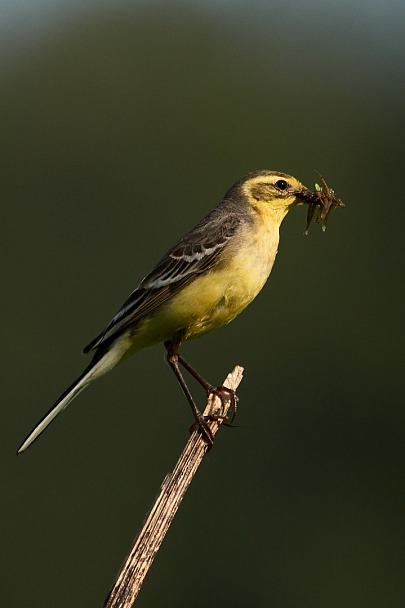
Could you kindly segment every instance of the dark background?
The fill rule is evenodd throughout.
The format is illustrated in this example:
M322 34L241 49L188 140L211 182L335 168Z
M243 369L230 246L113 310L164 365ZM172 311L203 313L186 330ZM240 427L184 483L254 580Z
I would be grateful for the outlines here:
M191 415L159 347L137 355L88 389L27 452L17 458L14 453L26 434L85 365L80 349L104 327L132 289L169 246L218 202L227 188L247 171L265 168L289 172L312 188L318 169L348 206L332 215L326 235L315 224L304 239L305 209L294 210L282 226L279 256L269 282L254 304L232 324L185 347L183 352L209 380L219 384L237 362L245 367L236 429L222 429L190 489L138 598L141 606L320 608L398 607L403 604L403 397L404 67L405 8L402 2L288 2L95 3L21 2L15 14L10 3L0 8L1 206L2 339L1 544L1 604L14 607L99 607L165 475L173 466L187 438ZM205 400L199 387L192 386L201 406Z

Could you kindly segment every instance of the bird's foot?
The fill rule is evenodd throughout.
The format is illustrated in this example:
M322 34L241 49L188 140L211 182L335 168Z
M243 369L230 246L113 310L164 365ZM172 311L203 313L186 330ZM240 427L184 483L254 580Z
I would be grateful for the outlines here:
M200 413L196 417L196 421L190 428L190 433L198 430L207 446L207 452L212 448L214 441L214 437L208 422L211 421L221 421L226 426L231 426L236 414L238 402L239 400L234 390L224 386L214 387L209 384L206 388L208 396L213 395L220 399L222 409L224 408L229 398L231 402L232 415L230 424L228 421L228 417L219 412L210 414L209 416L204 416Z
M227 424L228 417L220 414L214 414L210 416L210 420L225 420L224 424L227 426L231 426L236 414L239 399L236 394L234 390L227 387L223 385L218 387L208 386L207 389L207 395L213 395L219 398L221 402L222 408L224 408L226 404L227 398L229 398L231 402L232 415L230 424Z
M207 452L211 449L214 443L214 437L210 427L206 418L201 414L200 414L194 423L189 429L190 433L197 431L201 434L202 439L203 439L207 446ZM213 418L209 417L209 421Z

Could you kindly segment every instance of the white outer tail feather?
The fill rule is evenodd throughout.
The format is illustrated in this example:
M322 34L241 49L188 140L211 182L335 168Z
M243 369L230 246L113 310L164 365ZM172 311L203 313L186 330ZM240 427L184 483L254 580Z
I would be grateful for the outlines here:
M127 349L127 341L121 337L121 339L117 340L103 356L86 370L79 377L56 402L51 409L39 423L34 428L22 444L16 453L18 454L24 451L29 447L57 416L61 412L69 405L90 382L103 375L109 371L121 360L122 356Z
M56 403L48 414L37 425L26 439L16 453L18 454L26 450L48 426L60 412L62 412L77 395L86 387L89 382L85 383L84 379L76 384L65 397Z

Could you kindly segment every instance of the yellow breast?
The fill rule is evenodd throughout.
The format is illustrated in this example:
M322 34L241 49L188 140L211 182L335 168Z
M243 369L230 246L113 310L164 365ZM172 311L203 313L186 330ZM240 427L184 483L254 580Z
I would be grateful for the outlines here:
M241 233L228 244L222 256L211 270L199 276L139 323L130 338L133 352L162 341L169 340L179 331L183 332L183 340L191 339L202 335L215 328L228 323L238 315L259 293L270 274L277 252L279 237L278 227L264 228L257 230L257 224L255 227L247 225L245 229L250 234Z
M187 328L186 339L197 337L217 327L228 323L238 315L258 294L264 285L271 271L277 253L278 241L278 231L255 232L245 239L243 234L228 249L221 260L213 270L195 281L176 296L174 305L184 319Z

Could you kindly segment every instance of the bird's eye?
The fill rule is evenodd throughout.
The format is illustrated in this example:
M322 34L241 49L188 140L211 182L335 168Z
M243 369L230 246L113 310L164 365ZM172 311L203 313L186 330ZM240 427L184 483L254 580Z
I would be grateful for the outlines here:
M275 184L279 190L285 190L288 186L287 182L284 180L278 180Z

